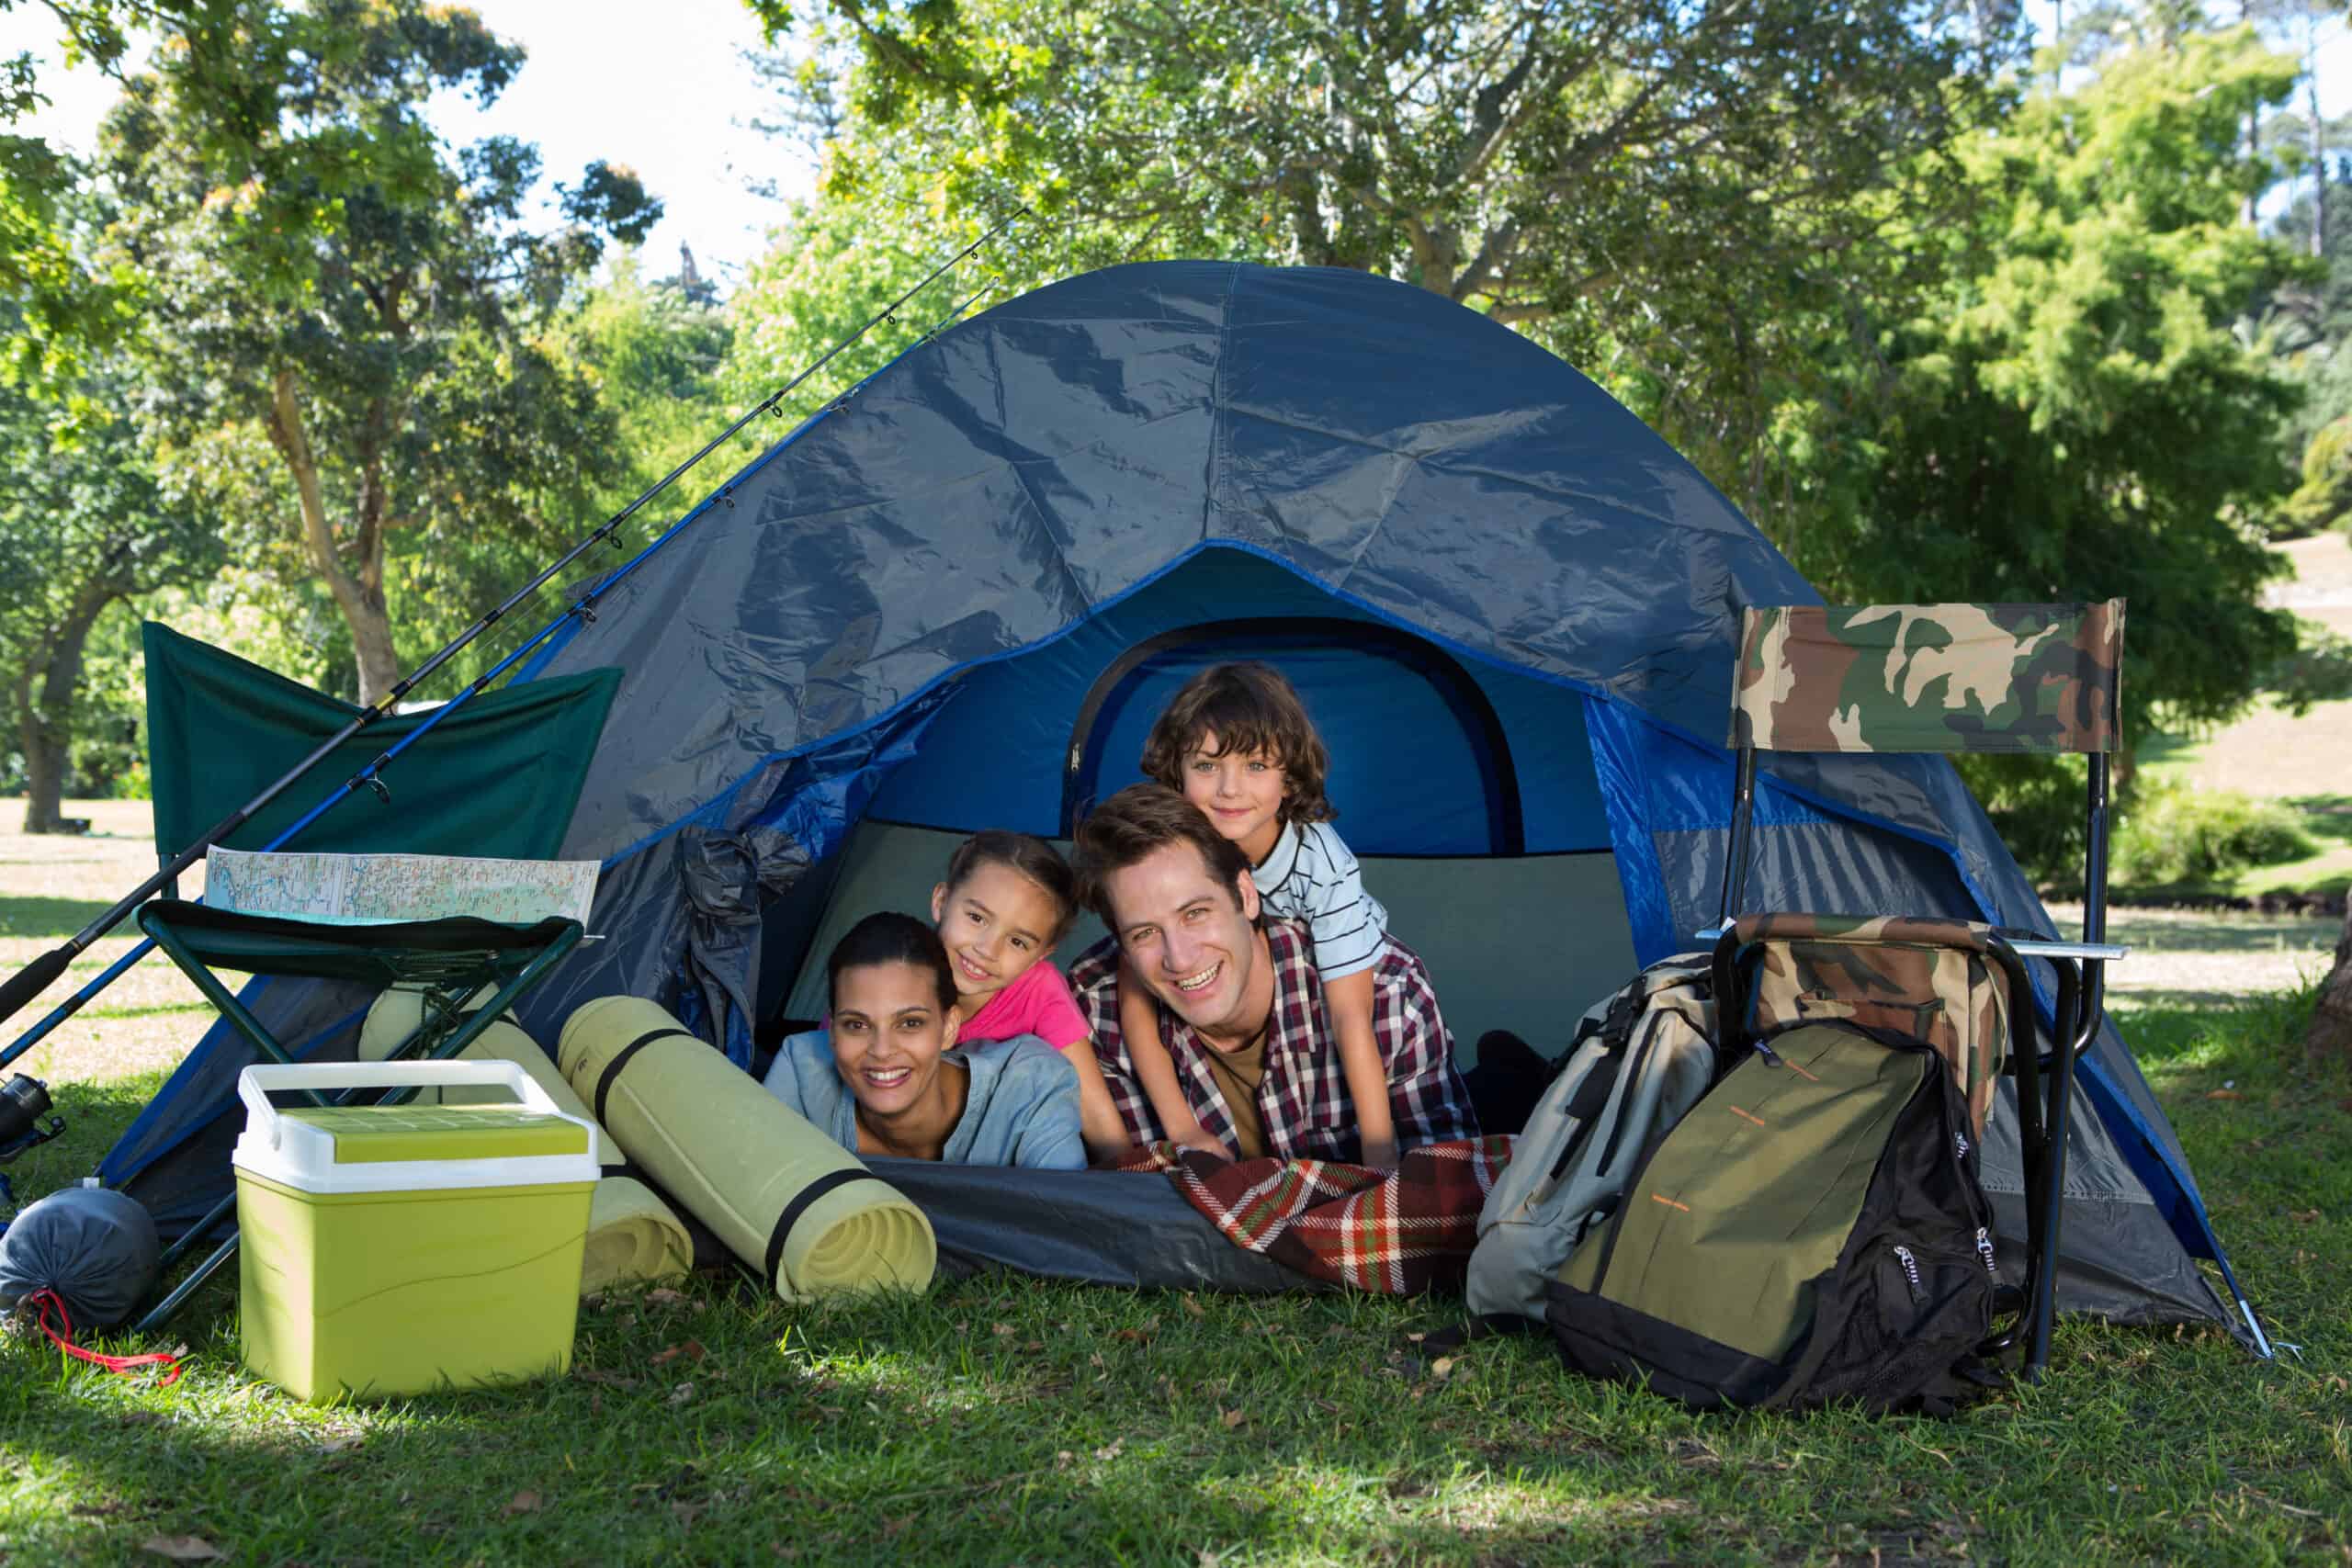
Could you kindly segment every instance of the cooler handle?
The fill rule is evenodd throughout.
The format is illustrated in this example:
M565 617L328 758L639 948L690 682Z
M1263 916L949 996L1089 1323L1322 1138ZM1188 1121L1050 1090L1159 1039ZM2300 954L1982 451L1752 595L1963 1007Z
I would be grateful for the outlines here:
M248 1110L249 1125L267 1127L269 1146L278 1148L283 1120L266 1097L272 1091L418 1087L503 1087L513 1092L524 1107L577 1122L581 1119L565 1115L545 1090L521 1066L511 1062L441 1060L402 1062L259 1065L243 1067L239 1077L239 1094Z

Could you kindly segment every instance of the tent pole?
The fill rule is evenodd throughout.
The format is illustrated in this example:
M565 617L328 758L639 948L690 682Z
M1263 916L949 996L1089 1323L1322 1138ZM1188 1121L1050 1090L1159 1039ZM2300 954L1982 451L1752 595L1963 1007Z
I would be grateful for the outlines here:
M739 417L718 435L425 661L254 797L163 864L159 870L59 947L43 954L0 987L0 1021L9 1018L63 973L70 963L141 904L204 856L211 845L229 837L359 730L392 711L401 700L484 632L595 546L613 538L619 527L715 450L761 415L774 412L784 398L855 343L932 282L1028 214L1023 206L955 254L786 383ZM274 850L342 799L374 783L383 764L514 662L517 654L535 647L573 618L594 620L595 600L697 514L700 508L616 572L603 581L496 667L434 713L414 731L342 785L265 848ZM22 1055L153 946L144 942L0 1053L0 1067Z

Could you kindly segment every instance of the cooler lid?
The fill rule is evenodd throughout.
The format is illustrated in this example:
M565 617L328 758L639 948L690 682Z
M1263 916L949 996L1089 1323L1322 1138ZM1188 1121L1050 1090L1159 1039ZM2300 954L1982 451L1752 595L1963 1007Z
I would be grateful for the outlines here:
M589 1150L588 1129L571 1118L513 1107L491 1105L431 1106L403 1105L391 1107L297 1107L284 1111L285 1119L320 1129L332 1142L332 1163L342 1165L405 1161L440 1161L572 1155Z
M232 1158L236 1170L305 1192L326 1194L376 1193L560 1184L592 1185L601 1175L591 1122L559 1111L546 1091L514 1063L427 1061L337 1064L258 1065L242 1070L238 1088L248 1116ZM329 1105L277 1105L268 1096L303 1091L319 1098L337 1090L435 1087L504 1089L518 1103Z

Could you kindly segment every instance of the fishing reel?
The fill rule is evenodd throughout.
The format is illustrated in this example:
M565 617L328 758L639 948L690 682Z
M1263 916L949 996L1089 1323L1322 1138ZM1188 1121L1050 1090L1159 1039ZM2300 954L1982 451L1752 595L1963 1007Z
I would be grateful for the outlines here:
M66 1129L64 1118L51 1113L51 1100L45 1085L20 1072L0 1088L0 1165L9 1164L28 1151L61 1135ZM48 1115L46 1125L40 1120Z

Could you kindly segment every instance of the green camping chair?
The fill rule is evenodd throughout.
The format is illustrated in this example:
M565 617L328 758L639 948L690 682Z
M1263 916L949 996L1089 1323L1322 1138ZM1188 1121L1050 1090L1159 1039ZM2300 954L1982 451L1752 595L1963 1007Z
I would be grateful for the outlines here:
M458 1055L581 942L583 929L577 919L551 917L528 924L465 918L349 924L233 911L166 898L141 906L139 924L249 1044L266 1060L291 1065L289 1049L230 989L217 972L352 981L380 990L397 985L424 992L420 1023L390 1055L440 1059ZM213 1252L139 1322L141 1332L156 1328L236 1252L240 1240L233 1225ZM159 1267L164 1272L234 1212L233 1190L163 1253ZM476 1007L469 999L486 987L491 993ZM303 1091L317 1105L331 1102L314 1092ZM366 1090L350 1090L335 1098L338 1103ZM382 1097L389 1102L409 1092L397 1090Z
M2096 1037L2103 1017L2104 965L2129 951L2105 942L2109 761L2118 735L2123 601L2087 604L1964 604L1749 608L1744 614L1728 741L1737 753L1734 810L1718 925L1712 930L1726 1044L1749 1029L1808 1017L1846 1016L1927 1039L1948 1057L1982 1127L2003 1062L2017 1079L2028 1224L2024 1294L2016 1326L1993 1348L2024 1341L2023 1372L2037 1381L2046 1362L2054 1311L2065 1148L2076 1057ZM2052 942L1984 925L1888 910L1846 915L1757 913L1745 906L1758 750L1824 752L2083 752L2088 761L2083 939ZM2040 1048L2027 958L2049 962L2056 979L2050 1052Z

